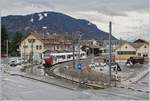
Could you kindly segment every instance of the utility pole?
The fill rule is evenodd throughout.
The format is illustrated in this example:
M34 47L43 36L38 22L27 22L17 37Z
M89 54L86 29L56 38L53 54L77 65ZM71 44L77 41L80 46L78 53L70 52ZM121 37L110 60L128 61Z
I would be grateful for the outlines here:
M112 22L110 20L109 25L109 86L111 86L111 78L112 80L111 73L111 66L112 56L111 52L112 54L111 45L111 40L112 26Z
M75 44L74 33L72 33L72 42L73 54L73 68L75 68Z
M75 42L74 37L74 33L72 33L72 42L73 54L73 70L75 67ZM73 74L72 76L72 85L73 83Z
M94 46L93 44L92 53L92 62L94 65Z
M78 44L78 63L80 63L80 51L81 39L84 34L80 34L82 35L79 35Z
M25 60L25 54L26 56L25 51L26 46L25 45L25 40L24 43L24 47L23 45L24 51L24 62Z
M8 56L9 58L8 51L8 38L6 41L6 48L7 60L7 68L8 66L8 61L9 63Z

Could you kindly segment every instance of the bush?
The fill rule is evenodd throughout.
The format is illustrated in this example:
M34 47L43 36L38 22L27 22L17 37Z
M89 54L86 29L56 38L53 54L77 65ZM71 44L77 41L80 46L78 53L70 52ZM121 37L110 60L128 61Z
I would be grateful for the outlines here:
M23 72L26 72L27 69L30 69L34 66L30 64L28 65L23 66L20 70Z
M85 70L84 70L80 72L80 79L83 80L87 80L91 81L100 82L107 83L109 79L109 75L107 74L102 73L90 70L92 71L88 72ZM79 78L79 73L77 69L73 68L67 69L63 67L61 67L60 69L59 67L59 72L66 75L66 73L69 73L70 76L74 78Z

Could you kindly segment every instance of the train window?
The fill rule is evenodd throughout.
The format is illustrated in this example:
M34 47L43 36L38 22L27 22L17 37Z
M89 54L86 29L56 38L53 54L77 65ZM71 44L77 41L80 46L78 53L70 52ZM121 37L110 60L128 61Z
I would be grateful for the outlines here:
M81 56L82 58L84 55L84 53L82 53Z
M59 55L55 57L60 58L65 59L65 55Z
M62 55L62 58L65 59L65 55Z
M73 57L73 55L68 55L67 58L69 58Z

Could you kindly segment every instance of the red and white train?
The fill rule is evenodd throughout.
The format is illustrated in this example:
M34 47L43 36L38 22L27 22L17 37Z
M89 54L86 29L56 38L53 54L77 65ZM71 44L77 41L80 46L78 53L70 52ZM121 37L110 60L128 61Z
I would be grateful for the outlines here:
M45 53L44 55L44 59L43 64L45 67L49 67L55 64L59 63L73 60L73 52L63 52L61 53ZM82 51L80 51L80 59L84 59L88 56L86 56L86 52ZM76 60L79 56L79 52L75 52L74 55L74 56Z

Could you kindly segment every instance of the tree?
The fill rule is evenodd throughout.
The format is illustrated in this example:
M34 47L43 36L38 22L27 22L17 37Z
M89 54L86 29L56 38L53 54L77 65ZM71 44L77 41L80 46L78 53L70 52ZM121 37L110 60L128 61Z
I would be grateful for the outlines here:
M23 37L22 33L18 32L16 32L14 37L13 37L12 41L9 46L10 46L10 50L9 53L13 56L18 56L19 54L20 53L16 50L20 48L19 47L21 40Z
M8 33L6 28L5 25L2 24L1 29L1 52L2 54L6 54L6 40L8 40Z

